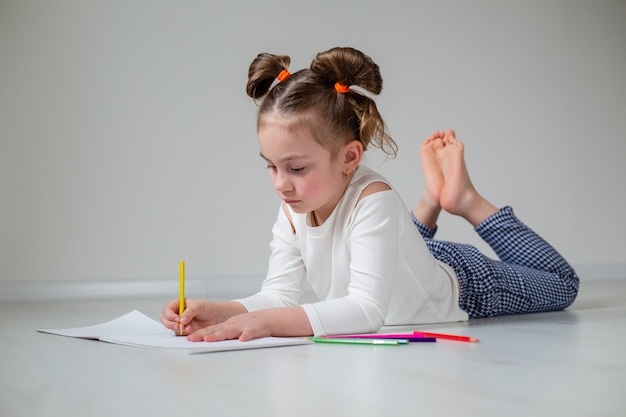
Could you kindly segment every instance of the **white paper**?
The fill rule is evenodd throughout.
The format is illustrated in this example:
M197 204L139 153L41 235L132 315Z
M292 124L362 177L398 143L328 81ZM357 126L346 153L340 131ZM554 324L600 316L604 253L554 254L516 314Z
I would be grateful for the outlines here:
M137 310L133 310L125 315L110 321L93 326L65 329L38 329L39 332L77 338L93 339L115 344L125 345L140 348L161 350L185 353L191 354L285 346L308 344L313 343L305 338L293 338L267 337L244 342L237 340L230 340L214 342L190 342L184 337L176 336L174 332L163 327L162 324L150 318Z

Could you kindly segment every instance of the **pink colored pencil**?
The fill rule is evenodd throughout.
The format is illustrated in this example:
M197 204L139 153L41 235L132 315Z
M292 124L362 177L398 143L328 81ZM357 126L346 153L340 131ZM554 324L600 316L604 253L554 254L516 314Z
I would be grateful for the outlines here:
M436 342L436 338L429 336L425 336L420 333L416 334L415 333L401 334L389 334L376 333L372 334L360 334L338 335L332 335L324 336L322 337L335 338L351 338L374 339L405 339L414 342Z

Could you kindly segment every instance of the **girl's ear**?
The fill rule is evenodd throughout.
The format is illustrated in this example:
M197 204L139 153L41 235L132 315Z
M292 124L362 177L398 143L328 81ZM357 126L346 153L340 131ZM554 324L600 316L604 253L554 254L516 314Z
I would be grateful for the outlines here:
M356 169L360 162L362 158L363 152L363 147L361 142L357 140L353 140L345 145L343 154L344 158L343 165L343 172L347 175L352 173Z

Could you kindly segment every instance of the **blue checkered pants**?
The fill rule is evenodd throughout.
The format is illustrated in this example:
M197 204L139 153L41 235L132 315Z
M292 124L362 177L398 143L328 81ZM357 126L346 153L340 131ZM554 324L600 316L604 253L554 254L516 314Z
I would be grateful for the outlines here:
M431 253L440 261L450 266L456 273L460 288L459 306L472 318L477 318L511 314L515 314L561 310L572 304L578 292L579 280L575 272L559 253L528 227L516 218L511 207L504 207L497 213L488 218L474 229L480 236L494 251L501 260L494 260L484 255L473 245L433 240L435 231L423 225L413 215L413 221L424 238Z

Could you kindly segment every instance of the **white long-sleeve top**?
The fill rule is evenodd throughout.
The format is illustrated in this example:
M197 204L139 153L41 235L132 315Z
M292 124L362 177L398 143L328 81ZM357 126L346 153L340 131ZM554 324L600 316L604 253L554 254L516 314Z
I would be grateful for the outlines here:
M275 307L297 305L306 280L320 301L303 305L315 335L376 332L384 325L401 325L461 321L468 320L468 315L458 307L459 294L458 283L453 270L433 257L410 217L409 211L395 190L380 191L359 199L364 189L373 182L383 182L392 187L380 174L362 166L356 171L344 195L330 216L321 226L313 227L308 224L308 214L299 214L289 210L295 232L287 215L281 207L274 225L267 276L259 292L249 297L237 300L249 311Z

